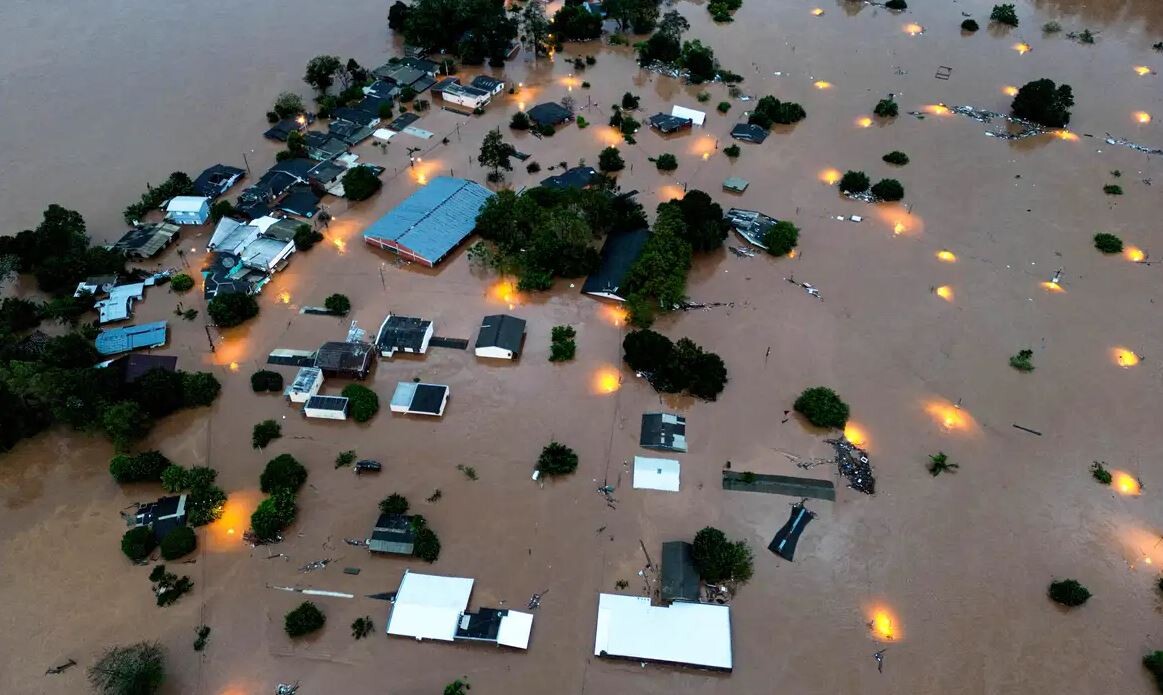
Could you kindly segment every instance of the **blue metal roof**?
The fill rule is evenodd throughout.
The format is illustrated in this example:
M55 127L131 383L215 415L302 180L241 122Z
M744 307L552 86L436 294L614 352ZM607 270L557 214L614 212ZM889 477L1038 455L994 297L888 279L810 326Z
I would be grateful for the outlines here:
M95 343L97 351L104 355L111 355L140 348L157 347L165 344L167 339L167 322L161 321L146 324L121 327L104 331L96 337Z
M478 212L494 193L474 181L448 177L438 177L415 192L394 209L368 227L363 234L365 238L395 242L434 264L451 251L474 230Z

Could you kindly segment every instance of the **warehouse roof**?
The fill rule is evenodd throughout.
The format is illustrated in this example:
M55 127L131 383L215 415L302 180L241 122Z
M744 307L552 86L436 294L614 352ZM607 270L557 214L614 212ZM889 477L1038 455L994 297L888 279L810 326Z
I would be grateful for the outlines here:
M386 215L370 225L364 232L365 239L374 242L388 242L405 248L431 263L435 264L451 251L475 229L477 214L493 193L476 182L458 178L438 177L416 191Z

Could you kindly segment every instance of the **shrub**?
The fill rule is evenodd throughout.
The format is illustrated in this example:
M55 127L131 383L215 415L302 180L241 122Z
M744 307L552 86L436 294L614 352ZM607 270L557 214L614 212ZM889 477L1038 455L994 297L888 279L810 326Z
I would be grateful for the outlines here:
M216 326L226 328L236 326L256 316L259 312L259 307L254 297L243 293L216 294L208 303L207 310L211 318Z
M579 129L585 129L589 124L584 117L579 115L576 119L576 124Z
M903 185L898 181L894 179L882 179L871 187L871 193L879 200L892 202L901 200L904 196L904 192Z
M885 3L885 7L890 10L894 10L901 11L907 9L907 4L905 0L887 0Z
M629 110L638 109L640 98L629 92L625 92L622 97L621 102L621 108Z
M207 643L211 630L210 626L202 625L196 629L196 639L193 645L194 651L203 651Z
M1163 694L1163 651L1155 651L1143 657L1143 666L1154 676L1158 690Z
M276 490L273 494L260 503L251 517L251 527L257 537L263 541L271 541L279 538L279 533L293 522L297 512L297 507L294 493L286 490Z
M610 146L602 150L599 156L599 170L606 173L610 173L620 171L625 168L625 163L616 147Z
M910 160L906 153L899 151L893 151L886 154L882 157L882 160L892 165L903 166L908 164Z
M578 456L572 449L565 445L554 441L544 447L537 461L537 468L543 475L554 476L572 473L578 468Z
M940 451L936 454L930 455L927 469L934 478L944 472L954 472L959 468L959 464L950 462L947 455Z
M343 175L342 180L344 191L344 197L351 201L361 201L369 198L380 190L382 186L382 180L367 166L356 166L351 168Z
M268 370L260 370L251 375L251 382L252 392L259 393L266 391L275 392L281 392L283 388L283 378L280 373Z
M571 326L563 325L553 327L551 335L551 352L549 357L549 361L554 362L567 361L574 358L576 351L576 344L574 340L577 332Z
M1072 579L1053 581L1048 587L1048 594L1051 599L1060 604L1070 607L1076 607L1082 605L1091 597L1091 593L1077 581Z
M194 551L197 546L197 539L194 530L188 526L178 526L165 535L161 540L160 549L162 558L168 561L180 558Z
M188 488L188 475L186 469L180 465L172 464L163 471L161 478L161 483L164 490L170 493L176 493Z
M868 177L863 172L848 170L841 178L839 182L839 189L845 193L857 194L865 192L869 189L870 182Z
M662 172L670 172L676 170L678 167L678 163L676 158L673 154L665 153L658 156L655 162L657 169Z
M308 475L307 469L290 454L282 454L268 461L260 477L260 488L262 492L269 494L279 490L284 490L294 493L306 482Z
M99 695L154 695L160 688L165 678L164 650L156 643L141 642L127 647L115 647L106 650L87 672L88 681Z
M1114 479L1111 474L1101 462L1095 461L1089 469L1094 479L1104 485L1110 485Z
M1019 24L1019 20L1016 13L1014 4L998 4L993 7L990 16L991 21L1010 26L1016 28Z
M297 225L293 239L297 250L304 251L311 249L314 245L323 240L324 236L318 231L313 229L307 223Z
M509 128L516 130L527 130L531 127L531 122L527 114L522 111L517 111L512 117L510 121Z
M1011 103L1012 115L1049 127L1064 127L1070 122L1070 109L1074 104L1072 89L1069 85L1056 85L1054 81L1044 78L1027 83L1021 87Z
M111 458L109 468L112 477L119 483L125 483L160 480L163 473L171 464L170 460L158 451L152 450L133 455L119 454Z
M357 618L352 624L352 635L354 639L358 640L366 637L374 631L374 625L369 615L365 617Z
M328 296L325 300L324 305L327 310L333 314L341 316L345 315L351 310L351 303L349 298L345 295L336 293Z
M764 243L769 254L776 256L784 256L797 246L799 230L794 224L788 221L779 221L767 230L764 237Z
M140 562L145 561L156 546L156 541L152 530L144 525L128 529L123 535L121 542L121 550L132 562Z
M898 104L891 98L886 98L878 101L874 109L874 115L884 118L894 118L898 116L899 110Z
M806 111L796 102L782 102L772 96L765 96L759 100L749 116L749 123L754 124L769 130L773 124L792 124L802 120L806 117Z
M275 101L273 110L279 118L286 118L295 116L305 111L304 105L302 99L296 94L289 92L282 92L277 97Z
M379 508L382 514L397 515L402 515L407 513L410 506L408 501L404 496L397 493L393 493L379 502Z
M696 96L697 101L701 103L709 102L710 98L710 94L705 91L700 91Z
M1080 43L1087 44L1091 44L1095 43L1095 39L1096 35L1092 31L1088 29L1085 29L1077 35L1077 39Z
M427 562L432 563L438 559L441 549L441 545L438 536L430 529L424 526L416 530L414 540L413 555Z
M589 89L591 88L591 84L587 81L583 81L581 84L581 88L585 89Z
M1054 21L1050 21L1045 23L1042 27L1042 31L1048 34L1052 34L1060 32L1062 27L1058 22Z
M376 415L379 409L379 402L377 394L370 389L358 384L349 384L341 392L343 396L349 399L349 413L356 422L366 422Z
M258 449L264 448L273 440L281 437L281 427L278 422L271 420L266 420L254 425L252 433L252 444L253 448Z
M182 373L182 388L183 404L189 408L211 405L221 391L221 385L213 374L206 372Z
M741 155L741 148L737 144L733 144L723 149L725 155L732 159L737 158Z
M1121 239L1114 234L1106 233L1097 233L1094 237L1093 241L1096 249L1105 254L1111 254L1120 253L1123 249L1123 243Z
M794 409L805 416L814 426L834 428L843 428L849 418L849 408L832 389L825 387L811 387L803 391L794 403Z
M536 126L539 133L544 137L551 137L555 135L556 131L555 127L551 124L545 123Z
M170 282L171 288L176 292L183 293L193 288L195 282L188 274L180 273L173 276Z
M357 457L355 450L346 450L337 455L335 462L335 467L336 469L354 464Z
M186 489L190 492L187 500L188 522L191 526L198 526L213 522L221 517L227 497L224 491L214 484L216 477L216 471L207 467L194 467L185 472Z
M541 168L540 164L534 161L529 163L526 167L527 173L532 174L539 172Z
M1009 361L1010 366L1020 371L1025 372L1033 371L1032 358L1033 353L1031 349L1024 349L1011 357Z
M1103 185L1103 192L1108 195L1123 195L1123 190L1120 185L1114 184Z
M979 26L977 22L973 19L966 19L960 25L962 30L968 32L975 32L979 30Z
M188 576L183 576L179 579L176 574L166 571L165 565L156 565L148 578L154 584L153 588L158 606L167 606L177 601L183 595L193 589L193 583Z
M619 127L625 141L629 143L634 143L633 136L639 129L641 125L637 120L629 116L623 116Z
M718 112L725 114L730 110L731 106L730 102L724 101L720 101L716 107Z
M713 527L705 527L696 534L692 546L692 559L696 569L703 581L709 584L716 584L728 581L745 582L753 575L753 554L745 541L730 541L722 531Z
M286 614L284 624L286 634L293 638L305 635L320 629L325 625L326 617L313 602L305 601L296 608Z

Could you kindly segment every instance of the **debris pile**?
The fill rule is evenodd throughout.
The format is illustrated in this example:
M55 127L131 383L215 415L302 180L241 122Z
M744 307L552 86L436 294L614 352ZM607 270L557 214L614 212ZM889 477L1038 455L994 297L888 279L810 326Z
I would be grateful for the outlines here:
M836 461L840 474L849 479L849 488L871 495L875 493L875 481L867 452L857 447L848 441L845 436L838 439L830 439L825 441L833 446L836 452Z

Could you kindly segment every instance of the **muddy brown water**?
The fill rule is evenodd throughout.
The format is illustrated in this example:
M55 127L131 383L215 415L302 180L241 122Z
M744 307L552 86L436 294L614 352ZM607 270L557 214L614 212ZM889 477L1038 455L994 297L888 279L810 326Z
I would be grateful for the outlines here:
M990 2L920 5L903 14L851 3L777 3L748 0L732 25L714 26L702 5L676 5L724 64L745 75L744 91L800 101L809 118L731 161L718 152L747 103L714 113L726 90L711 85L706 127L671 139L642 131L619 178L650 207L691 187L801 225L796 259L710 254L691 270L690 296L727 306L666 316L658 330L692 338L724 356L732 379L716 404L659 397L619 365L622 325L566 281L541 297L505 296L459 252L434 272L401 266L360 243L361 229L436 174L484 178L472 162L484 132L540 101L572 96L591 125L541 140L502 130L544 168L534 176L517 167L509 183L530 186L558 161L589 161L617 138L602 123L626 89L642 96L642 115L695 101L699 89L635 69L628 48L569 46L566 55L596 55L597 64L576 75L566 61L511 62L504 76L526 86L476 119L433 110L418 123L438 138L357 151L387 168L385 190L366 204L327 201L337 218L319 247L296 257L262 294L260 319L207 340L203 325L172 316L178 296L152 289L137 310L138 321L167 319L180 368L214 370L225 386L215 406L163 421L147 442L183 464L214 465L232 497L225 520L201 532L197 563L175 565L195 581L195 592L165 610L153 607L144 568L128 566L118 551L119 509L160 492L150 486L117 487L107 476L108 444L56 431L23 444L0 461L0 681L5 692L75 693L104 645L158 639L170 650L168 693L267 693L276 682L302 681L303 691L431 693L464 674L479 692L911 693L1151 692L1139 656L1157 647L1158 492L1159 268L1095 253L1089 239L1102 229L1148 251L1163 249L1157 221L1159 159L1102 142L1105 133L1163 147L1158 121L1140 125L1133 112L1163 115L1158 75L1138 76L1133 66L1163 67L1160 8L1151 2L1020 3L1018 29L985 28ZM1 46L0 229L31 227L50 201L80 209L99 241L121 233L120 210L150 182L221 161L263 171L278 148L261 138L264 110L280 90L306 91L299 74L310 56L327 51L377 65L396 48L383 23L387 3L209 2L182 8L125 0L111 4L9 2L0 11L11 40ZM642 592L640 538L651 552L712 523L756 548L756 574L733 602L734 673L727 676L592 658L597 591ZM353 319L373 330L388 310L432 318L440 335L472 338L482 314L509 309L530 322L520 363L498 367L451 349L378 364L370 382L385 406L370 424L308 422L277 397L252 395L247 379L273 347L309 348L346 334L347 321L297 314L335 291L353 298ZM840 486L835 504L818 503L793 564L764 551L792 499L720 490L719 469L798 474L785 452L809 459L831 453L819 433L780 419L802 387L832 385L847 399L876 466L879 494L871 499ZM404 568L476 578L473 606L519 606L548 587L527 652L384 638L387 604L363 596L395 589ZM905 115L940 102L1005 110L1004 88L1045 76L1072 84L1077 98L1069 141L1048 136L1012 143L984 137L984 125L953 115ZM312 471L281 558L240 543L264 461L285 451ZM626 464L636 453L639 415L661 404L688 415L690 432L679 494L634 491ZM366 534L379 498L404 493L440 534L444 550L436 565L369 557L341 540ZM902 180L909 208L846 201L820 180L824 170L852 168ZM320 636L292 643L281 632L282 615L302 598L267 585L297 585L354 593L358 599L320 599L329 621ZM396 382L416 377L452 386L452 401L440 420L392 416L385 405ZM540 486L528 478L539 448L553 438L571 445L582 459L576 475ZM1085 469L1096 458L1145 481L1142 497L1123 497L1092 482ZM1095 593L1088 605L1065 614L1044 597L1055 577L1076 577ZM564 366L547 362L549 328L563 322L578 328L578 357ZM378 477L332 469L336 453L350 448L386 464ZM263 452L249 448L250 426L267 417L283 422L284 436ZM861 129L857 122L889 91L902 106L900 118ZM209 232L198 228L182 235L187 262L197 266ZM866 626L878 609L891 614L895 640L880 642ZM934 480L923 465L939 449L962 467ZM1006 360L1024 346L1034 349L1035 372L1019 375ZM352 641L348 624L366 614L377 623L372 639ZM678 171L660 176L648 159L668 151L679 157ZM1120 368L1111 352L1121 346L1146 356L1133 368ZM751 179L741 197L719 192L728 174ZM1092 47L1070 42L1064 32L1089 28L1100 37ZM905 168L888 167L879 157L896 148L913 158ZM214 629L204 654L190 648L201 622ZM300 575L298 566L323 557L337 559L327 570ZM604 480L617 485L615 510L594 491ZM792 276L821 288L822 302L783 280ZM81 665L56 677L41 674L71 656ZM1041 287L1059 266L1065 269L1062 293ZM962 11L977 18L984 30L962 36ZM1102 195L1116 169L1126 195ZM426 147L418 166L408 168L409 145ZM870 655L888 644L883 675ZM1043 36L1040 26L1060 21L1063 34ZM456 464L473 465L480 480L468 481ZM194 294L180 300L205 312Z

